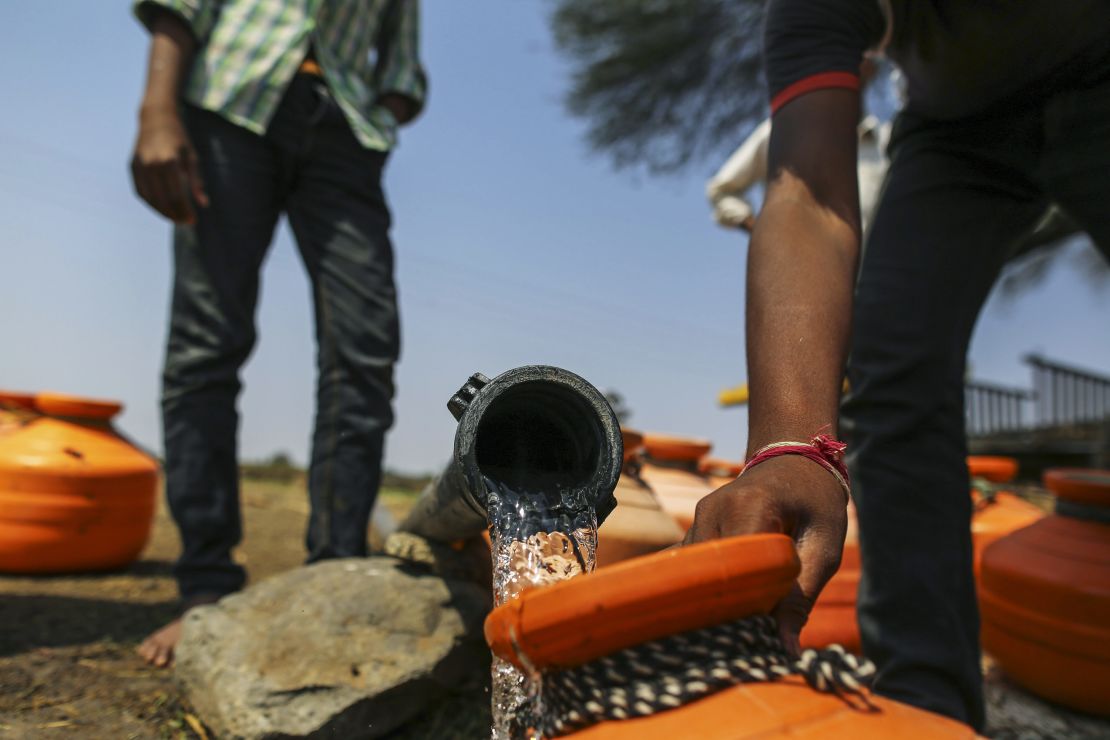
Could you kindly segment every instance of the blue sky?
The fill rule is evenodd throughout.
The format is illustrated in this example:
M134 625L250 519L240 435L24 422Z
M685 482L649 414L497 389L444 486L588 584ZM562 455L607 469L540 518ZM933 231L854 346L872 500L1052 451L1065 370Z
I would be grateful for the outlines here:
M406 132L386 176L393 212L405 349L398 371L397 423L388 443L387 465L407 472L437 469L450 454L454 426L444 402L472 371L494 374L520 364L558 364L625 396L637 428L709 437L724 456L740 457L745 441L746 413L716 406L718 390L743 381L743 237L712 225L702 184L718 163L706 162L680 177L659 180L612 169L582 144L582 128L560 106L567 70L553 52L542 2L424 0L424 57L433 84L427 113ZM120 428L150 448L160 450L158 394L170 281L169 227L134 197L127 174L148 40L123 3L56 2L0 4L0 42L7 64L0 86L0 313L0 387L28 390L50 389L124 400ZM265 266L259 315L260 342L244 373L242 456L255 459L282 449L305 461L313 411L314 353L308 284L288 231L283 225ZM984 311L970 355L977 378L1023 386L1031 379L1019 357L1032 350L1090 369L1110 370L1110 288L1099 295L1071 268L1062 264L1042 285L1009 303L993 298Z

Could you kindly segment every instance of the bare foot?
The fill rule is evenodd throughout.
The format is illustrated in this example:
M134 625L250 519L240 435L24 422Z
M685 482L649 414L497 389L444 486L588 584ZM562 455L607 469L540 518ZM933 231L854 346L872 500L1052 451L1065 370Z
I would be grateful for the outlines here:
M161 668L170 667L173 662L175 648L181 637L182 621L185 614L192 608L206 604L216 603L221 596L205 594L190 598L183 603L180 615L163 627L148 636L137 649L138 654L149 664Z

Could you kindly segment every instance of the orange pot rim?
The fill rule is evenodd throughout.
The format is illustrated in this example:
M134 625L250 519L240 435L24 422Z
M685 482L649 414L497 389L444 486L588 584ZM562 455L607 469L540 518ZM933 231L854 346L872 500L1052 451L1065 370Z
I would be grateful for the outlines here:
M1043 484L1059 498L1075 503L1096 506L1110 506L1110 470L1090 468L1055 468L1044 471Z
M1110 662L1110 629L1098 624L1078 623L1056 614L1041 613L1015 602L1012 598L991 591L983 590L979 597L984 626L1006 632L1013 636L1078 658L1095 662Z
M35 394L14 391L0 390L0 405L4 405L20 409L31 410L35 408Z
M42 413L51 416L63 416L94 420L107 420L112 418L123 409L123 404L117 401L87 398L54 392L40 392L34 396L34 407Z
M672 461L695 462L709 453L712 448L712 444L710 440L644 432L643 436L643 445L649 456L658 460Z
M975 455L967 457L967 464L971 478L982 478L995 483L1005 483L1013 481L1018 472L1018 462L1015 458L1000 456L984 456Z
M523 669L565 668L585 663L624 648L670 635L768 612L791 590L800 566L791 539L781 534L765 534L708 541L632 559L549 587L532 589L491 611L485 622L485 638L495 654Z
M712 475L718 473L724 477L737 478L743 470L744 466L743 462L705 456L700 459L698 463L698 471L704 475Z
M1107 538L1110 526L1051 515L991 543L983 552L980 564L979 596L985 620L992 620L1013 634L1080 655L1084 652L1110 661L1110 626L1105 617L1110 610L1107 585L1110 577Z

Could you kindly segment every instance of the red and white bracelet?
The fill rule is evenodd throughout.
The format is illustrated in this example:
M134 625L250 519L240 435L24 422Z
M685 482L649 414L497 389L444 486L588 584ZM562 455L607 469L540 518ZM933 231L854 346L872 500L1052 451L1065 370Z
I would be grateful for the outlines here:
M847 445L825 434L818 434L809 443L793 441L782 441L769 444L756 451L745 464L740 474L741 476L750 469L763 462L782 455L799 455L819 464L831 473L843 487L846 496L850 497L850 485L848 471L842 459Z

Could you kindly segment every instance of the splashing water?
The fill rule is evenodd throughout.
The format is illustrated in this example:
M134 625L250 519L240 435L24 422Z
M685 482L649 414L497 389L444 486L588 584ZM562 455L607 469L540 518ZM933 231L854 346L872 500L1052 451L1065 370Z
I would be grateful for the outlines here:
M561 490L557 485L537 486L535 492L516 491L488 476L485 480L489 492L488 509L492 545L494 602L496 606L517 597L528 588L546 586L593 570L596 562L597 530L596 513L587 496ZM541 678L538 673L526 673L495 656L492 668L492 740L538 740L541 715Z

